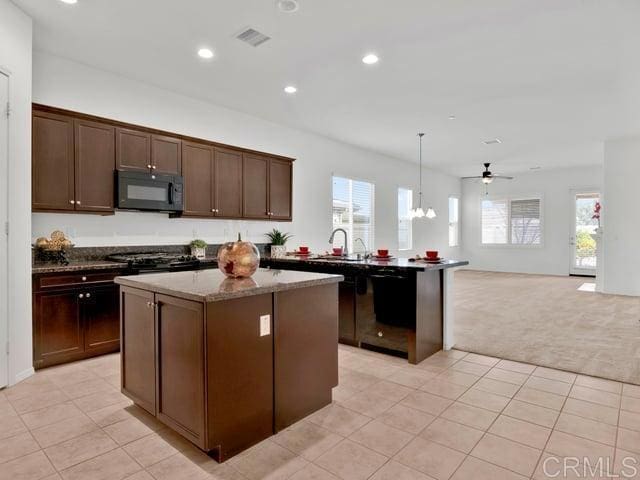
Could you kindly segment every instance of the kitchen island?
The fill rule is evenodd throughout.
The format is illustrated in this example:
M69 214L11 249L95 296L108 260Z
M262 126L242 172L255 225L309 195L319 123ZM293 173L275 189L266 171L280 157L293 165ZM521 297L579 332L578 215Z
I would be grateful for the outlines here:
M251 278L229 279L216 269L119 277L114 280L120 287L122 392L138 405L219 461L223 461L281 430L331 402L332 388L338 384L337 348L338 334L338 283L344 278L340 275L260 269Z
M273 268L344 275L344 280L339 285L339 341L343 343L406 357L411 364L417 364L439 350L453 348L453 268L469 265L467 261L445 260L436 263L404 258L382 260L317 256L296 256L290 255L283 258L268 258L262 263Z

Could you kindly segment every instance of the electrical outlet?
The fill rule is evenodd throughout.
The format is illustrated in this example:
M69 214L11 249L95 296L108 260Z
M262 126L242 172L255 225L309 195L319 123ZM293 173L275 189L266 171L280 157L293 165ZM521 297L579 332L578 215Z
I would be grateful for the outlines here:
M260 318L260 337L270 335L271 328L271 320L270 315L261 315Z

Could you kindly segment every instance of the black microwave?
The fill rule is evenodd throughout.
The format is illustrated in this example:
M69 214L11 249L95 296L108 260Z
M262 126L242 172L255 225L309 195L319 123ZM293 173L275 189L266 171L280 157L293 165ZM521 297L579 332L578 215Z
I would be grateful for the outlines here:
M173 212L179 212L183 210L183 177L139 172L123 171L116 171L116 207L122 209Z

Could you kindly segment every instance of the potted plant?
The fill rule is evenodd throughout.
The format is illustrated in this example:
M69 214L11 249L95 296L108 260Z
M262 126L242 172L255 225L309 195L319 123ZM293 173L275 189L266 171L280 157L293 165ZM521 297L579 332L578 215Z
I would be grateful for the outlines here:
M206 250L207 244L204 240L200 239L195 239L189 244L191 251L191 255L199 259L205 258L206 254Z
M270 250L272 258L283 258L286 254L286 247L285 245L288 239L292 238L292 234L288 233L284 233L274 228L273 230L265 235L269 238L271 246Z

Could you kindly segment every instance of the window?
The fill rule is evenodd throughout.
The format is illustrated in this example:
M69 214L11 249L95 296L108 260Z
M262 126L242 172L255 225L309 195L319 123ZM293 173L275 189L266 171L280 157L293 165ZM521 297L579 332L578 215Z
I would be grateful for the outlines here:
M347 231L349 242L346 246L350 252L354 252L354 245L361 251L362 244L354 241L359 237L370 251L374 249L374 185L367 182L333 176L333 228L342 228ZM345 245L341 234L337 234L334 238L334 246L338 247Z
M482 244L510 245L540 245L542 236L541 203L540 198L526 198L522 199L483 199L481 204L482 238Z
M450 196L448 208L449 212L449 247L455 247L459 245L459 199L454 196Z
M412 222L410 216L410 212L412 208L412 202L413 194L412 190L403 188L398 188L398 246L399 250L408 250L412 249Z

